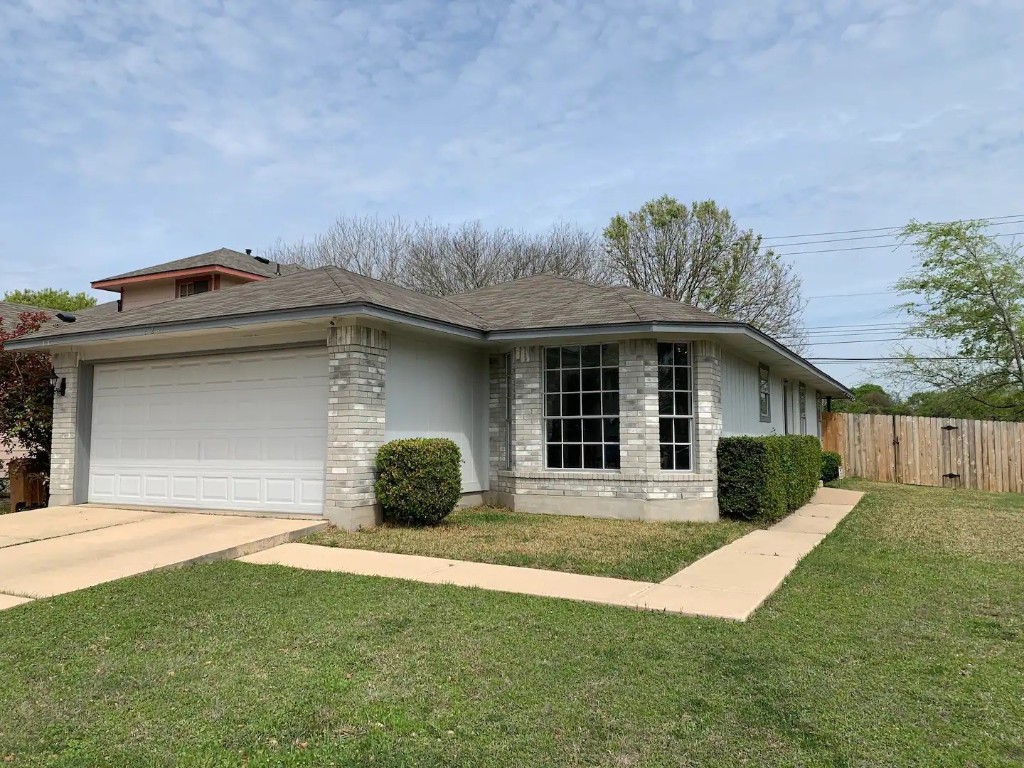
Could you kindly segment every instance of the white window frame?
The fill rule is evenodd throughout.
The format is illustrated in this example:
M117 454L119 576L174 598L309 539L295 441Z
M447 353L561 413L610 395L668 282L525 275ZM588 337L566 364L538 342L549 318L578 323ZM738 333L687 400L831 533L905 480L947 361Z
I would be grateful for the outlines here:
M760 422L771 424L772 418L771 385L770 370L769 366L759 363L758 366L758 407ZM766 410L761 408L762 402L766 403Z
M808 434L807 428L808 424L807 413L806 386L802 381L798 385L799 410L800 428L800 434L804 435Z
M674 472L693 472L697 462L696 419L694 412L694 394L695 374L692 344L688 342L675 342L659 341L656 350L658 363L659 463L661 471ZM682 447L688 448L688 466L681 467L677 465L677 450ZM662 365L664 345L672 348L672 365ZM686 423L686 440L679 440L679 422ZM685 364L678 364L677 352L679 347L685 348ZM671 370L671 388L662 385L667 369ZM668 447L672 466L666 468L663 450ZM671 441L662 440L667 422ZM680 397L685 404L683 408L679 409ZM680 382L686 386L680 387Z
M544 468L551 471L584 472L621 472L621 418L620 345L616 342L587 344L569 344L544 348L541 369L544 380L543 434ZM580 441L565 441L565 428L568 421L581 419ZM583 366L583 348L600 348L599 366ZM586 446L600 446L601 467L586 466ZM565 467L566 447L580 445L580 466ZM585 396L595 396L600 407L598 414L583 415L583 400ZM579 414L565 414L566 396L580 396ZM597 371L599 389L583 386L584 371ZM587 423L597 421L601 440L584 439L584 434L588 428ZM580 382L578 389L567 389L565 373L571 374L578 370ZM560 466L551 466L549 447L560 446ZM563 367L567 350L576 350L578 364ZM559 358L559 368L549 368L550 354L557 351ZM606 387L606 371L615 371L614 388ZM559 440L551 440L549 426L556 421ZM551 406L556 395L558 400L558 414L553 414ZM551 386L555 372L558 379L558 390L553 390ZM611 360L610 349L614 349L614 364L605 364L606 357ZM614 395L614 410L606 396ZM614 461L608 460L614 453ZM613 445L615 450L608 451Z

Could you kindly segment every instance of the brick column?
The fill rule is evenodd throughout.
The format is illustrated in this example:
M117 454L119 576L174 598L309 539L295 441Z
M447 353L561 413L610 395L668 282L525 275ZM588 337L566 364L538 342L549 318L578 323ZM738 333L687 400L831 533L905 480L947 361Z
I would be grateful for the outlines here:
M620 448L621 472L633 475L646 475L658 471L660 463L658 448L657 343L654 339L631 339L619 342L620 434Z
M385 379L388 349L387 332L359 325L341 325L330 329L328 341L329 385L328 437L325 498L325 515L337 526L349 530L376 525L380 518L374 490L376 450L384 443L385 425Z
M545 467L543 425L543 348L536 346L515 348L513 352L514 388L512 435L513 468L517 471L539 471Z
M57 392L54 396L50 465L50 506L68 505L74 503L74 486L78 416L78 353L62 352L53 355L53 366L58 378L66 378L66 391L63 397Z
M693 346L695 373L695 402L697 457L695 470L703 474L717 476L717 446L722 430L721 357L720 345L712 341L694 341Z

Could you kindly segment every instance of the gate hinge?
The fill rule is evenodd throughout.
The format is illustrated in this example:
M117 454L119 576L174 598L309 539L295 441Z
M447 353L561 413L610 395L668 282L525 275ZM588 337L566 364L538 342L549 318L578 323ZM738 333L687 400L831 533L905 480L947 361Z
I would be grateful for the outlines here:
M958 478L961 476L957 473L947 473L943 475L944 478L955 479L953 478Z
M954 425L944 425L941 429L946 430L944 431L949 431L958 429L958 427Z

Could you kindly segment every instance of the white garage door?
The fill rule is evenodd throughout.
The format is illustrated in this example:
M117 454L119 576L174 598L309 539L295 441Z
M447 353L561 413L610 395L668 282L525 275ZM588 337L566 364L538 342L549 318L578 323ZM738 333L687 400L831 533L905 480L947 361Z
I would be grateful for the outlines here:
M320 514L323 509L328 389L326 350L303 349L104 364L95 366L88 501L92 502Z

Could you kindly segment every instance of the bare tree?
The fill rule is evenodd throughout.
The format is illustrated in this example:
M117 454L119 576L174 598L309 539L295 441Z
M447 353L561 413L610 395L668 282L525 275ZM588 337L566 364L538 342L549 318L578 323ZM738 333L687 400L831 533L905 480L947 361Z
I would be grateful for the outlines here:
M801 283L791 267L770 249L761 250L761 237L748 230L740 230L727 209L721 208L713 201L695 202L689 207L666 195L645 204L638 211L614 217L604 231L604 244L613 278L639 289L693 305L711 312L748 323L798 349L805 345Z
M545 233L533 234L504 227L486 228L477 220L458 225L443 225L428 221L411 224L398 217L386 218L364 216L338 218L327 231L310 239L287 244L280 240L262 253L275 261L298 263L313 268L330 264L427 293L441 295L462 292L543 272L552 272L593 282L605 281L606 276L603 253L598 238L592 233L569 224L556 224Z

